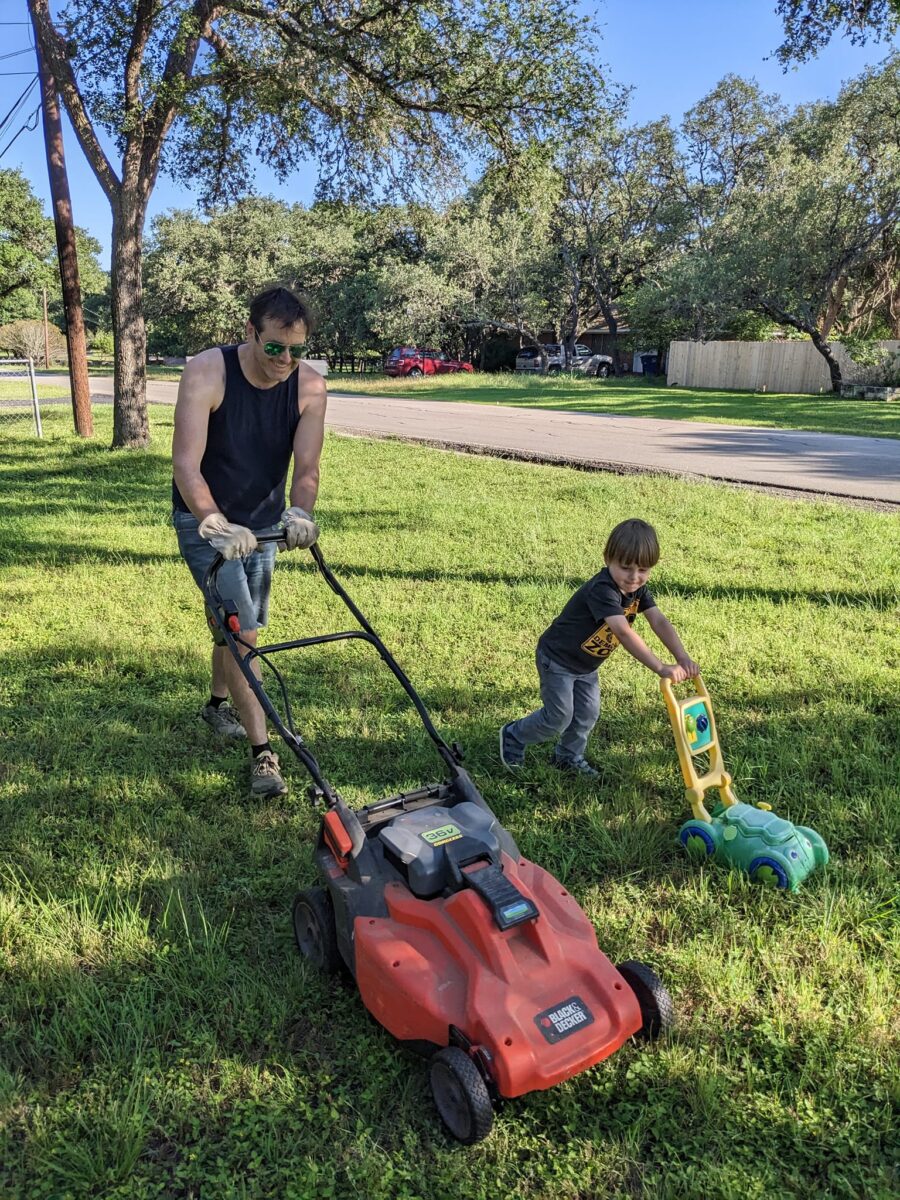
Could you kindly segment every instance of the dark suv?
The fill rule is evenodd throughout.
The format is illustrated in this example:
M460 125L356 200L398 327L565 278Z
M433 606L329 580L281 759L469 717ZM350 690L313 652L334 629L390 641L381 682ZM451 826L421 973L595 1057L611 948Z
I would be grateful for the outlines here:
M396 347L389 355L385 364L385 374L395 377L416 377L435 374L473 371L472 365L463 361L451 358L444 352L435 350L406 347Z

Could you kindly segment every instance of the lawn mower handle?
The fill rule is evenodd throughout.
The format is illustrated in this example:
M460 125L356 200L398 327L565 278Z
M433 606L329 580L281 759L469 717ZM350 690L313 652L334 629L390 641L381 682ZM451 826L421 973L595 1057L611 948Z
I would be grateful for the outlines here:
M317 543L308 548L326 583L341 599L362 628L322 635L258 647L251 646L240 638L240 629L231 627L235 614L227 614L215 580L225 560L218 552L204 575L202 589L210 615L210 622L221 634L261 706L283 739L302 761L330 806L337 804L337 796L325 779L316 761L294 729L289 697L281 674L267 656L278 651L341 640L362 640L371 644L407 694L437 750L455 778L463 758L459 748L446 743L436 728L428 711L411 682L372 626L327 565ZM271 669L279 684L285 709L286 721L277 712L251 668L252 658L260 658ZM254 533L258 544L277 543L284 544L284 531ZM240 653L239 644L246 648L246 653Z

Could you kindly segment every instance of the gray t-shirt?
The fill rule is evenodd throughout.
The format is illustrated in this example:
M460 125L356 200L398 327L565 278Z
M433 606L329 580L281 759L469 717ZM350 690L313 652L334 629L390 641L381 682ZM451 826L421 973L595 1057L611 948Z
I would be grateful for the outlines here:
M639 613L657 605L646 584L632 593L622 593L613 580L607 567L600 571L575 592L559 615L539 638L538 647L568 671L584 675L598 668L620 643L605 620L610 616L624 616L631 626Z

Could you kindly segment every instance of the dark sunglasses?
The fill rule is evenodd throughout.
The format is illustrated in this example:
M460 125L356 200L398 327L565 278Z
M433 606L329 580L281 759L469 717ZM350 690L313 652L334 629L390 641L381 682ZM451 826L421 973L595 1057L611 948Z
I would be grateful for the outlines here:
M270 357L276 357L282 354L286 348L289 350L292 359L297 360L303 358L306 352L306 344L301 344L287 345L274 341L269 341L263 342L258 331L254 329L255 339L259 341L265 354Z

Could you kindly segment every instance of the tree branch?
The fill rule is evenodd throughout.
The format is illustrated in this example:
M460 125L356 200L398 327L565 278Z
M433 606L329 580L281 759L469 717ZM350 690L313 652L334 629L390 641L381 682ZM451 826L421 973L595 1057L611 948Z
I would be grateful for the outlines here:
M93 171L111 204L118 203L121 182L100 144L85 106L67 55L65 43L53 24L49 12L49 0L27 0L36 37L62 95L78 141Z

